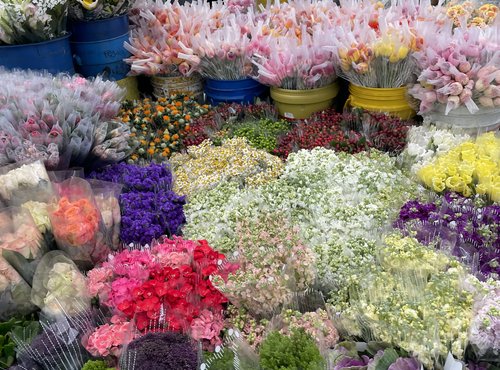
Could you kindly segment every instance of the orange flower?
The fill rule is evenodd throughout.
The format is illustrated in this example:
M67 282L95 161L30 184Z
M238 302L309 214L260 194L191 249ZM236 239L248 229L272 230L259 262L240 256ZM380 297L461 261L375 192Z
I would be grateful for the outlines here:
M163 136L163 138L165 141L169 141L170 139L170 135L167 134Z
M190 98L187 96L185 96L184 99L184 101L188 101Z
M161 139L159 138L155 138L154 140L154 144L155 143L157 144L161 142Z
M172 137L172 138L174 141L179 139L179 135L178 134L174 134Z
M170 117L166 115L164 116L163 117L164 122L165 121L169 121L170 119Z
M148 154L153 155L155 153L155 149L154 148L150 148L147 150Z
M126 115L122 117L122 121L125 123L128 123L130 121L130 117L127 115Z
M182 106L182 102L178 101L176 101L175 104L176 107L181 107Z
M190 125L186 125L185 127L185 131L188 132L190 131Z
M185 116L185 120L191 120L191 116L189 114Z
M144 114L147 116L150 116L151 115L151 111L149 109L145 111L144 110Z
M165 109L163 106L159 105L157 105L156 108L157 111L163 113Z

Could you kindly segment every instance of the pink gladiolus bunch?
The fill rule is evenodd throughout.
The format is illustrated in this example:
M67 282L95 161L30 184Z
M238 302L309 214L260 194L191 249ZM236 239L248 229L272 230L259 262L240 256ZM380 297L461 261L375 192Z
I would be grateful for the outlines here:
M467 29L443 29L436 38L435 42L431 43L423 50L416 55L421 71L418 77L418 83L410 89L410 94L420 100L420 113L426 113L432 111L437 105L445 105L445 114L464 105L472 115L482 108L500 108L500 47L498 35L493 26L488 28L471 27Z

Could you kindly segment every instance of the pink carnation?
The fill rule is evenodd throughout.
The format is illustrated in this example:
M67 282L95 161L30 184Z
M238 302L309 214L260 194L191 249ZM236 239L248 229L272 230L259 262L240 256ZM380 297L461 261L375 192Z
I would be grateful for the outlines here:
M107 304L111 306L116 307L120 304L125 301L133 301L132 292L136 288L142 285L141 281L134 279L123 278L119 278L112 282L111 286L111 290L109 293L109 298Z
M194 340L208 340L210 343L210 348L212 348L216 345L219 345L221 342L219 335L224 326L223 318L219 315L214 315L211 311L203 310L198 318L195 318L191 323L191 334Z
M99 327L91 334L85 346L86 349L94 356L99 357L103 357L111 355L118 357L124 344L129 342L134 339L137 335L134 330L134 325L130 322L124 321L117 316L113 316L111 320L112 324L106 324Z

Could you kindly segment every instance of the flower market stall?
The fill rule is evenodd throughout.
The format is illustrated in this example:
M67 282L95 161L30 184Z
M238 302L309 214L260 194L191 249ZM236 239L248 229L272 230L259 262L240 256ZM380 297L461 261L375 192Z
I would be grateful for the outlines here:
M10 0L0 3L0 369L33 370L500 370L500 8L492 2L415 0L383 2L367 0L322 0L191 2L152 0ZM73 50L68 68L62 68L62 59L42 64L11 51L23 46L38 54L42 46L64 39ZM145 82L139 93L136 77Z

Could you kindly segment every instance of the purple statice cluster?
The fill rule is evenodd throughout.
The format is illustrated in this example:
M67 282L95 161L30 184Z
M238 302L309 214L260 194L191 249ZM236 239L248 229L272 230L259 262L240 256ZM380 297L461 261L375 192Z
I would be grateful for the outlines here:
M120 199L120 204L122 216L120 237L122 242L126 244L135 243L143 245L148 244L154 239L164 235L170 236L179 234L181 226L185 223L185 218L183 207L186 202L184 196L179 196L172 190L173 178L170 170L166 165L152 164L144 167L123 163L106 167L98 171L91 173L90 177L105 181L119 183L124 186Z
M407 202L401 209L395 226L410 235L415 237L422 243L450 253L464 263L469 265L478 278L482 280L489 278L500 279L500 205L496 204L490 205L481 204L480 199L467 198L455 193L450 192L432 202L427 203L414 200Z

